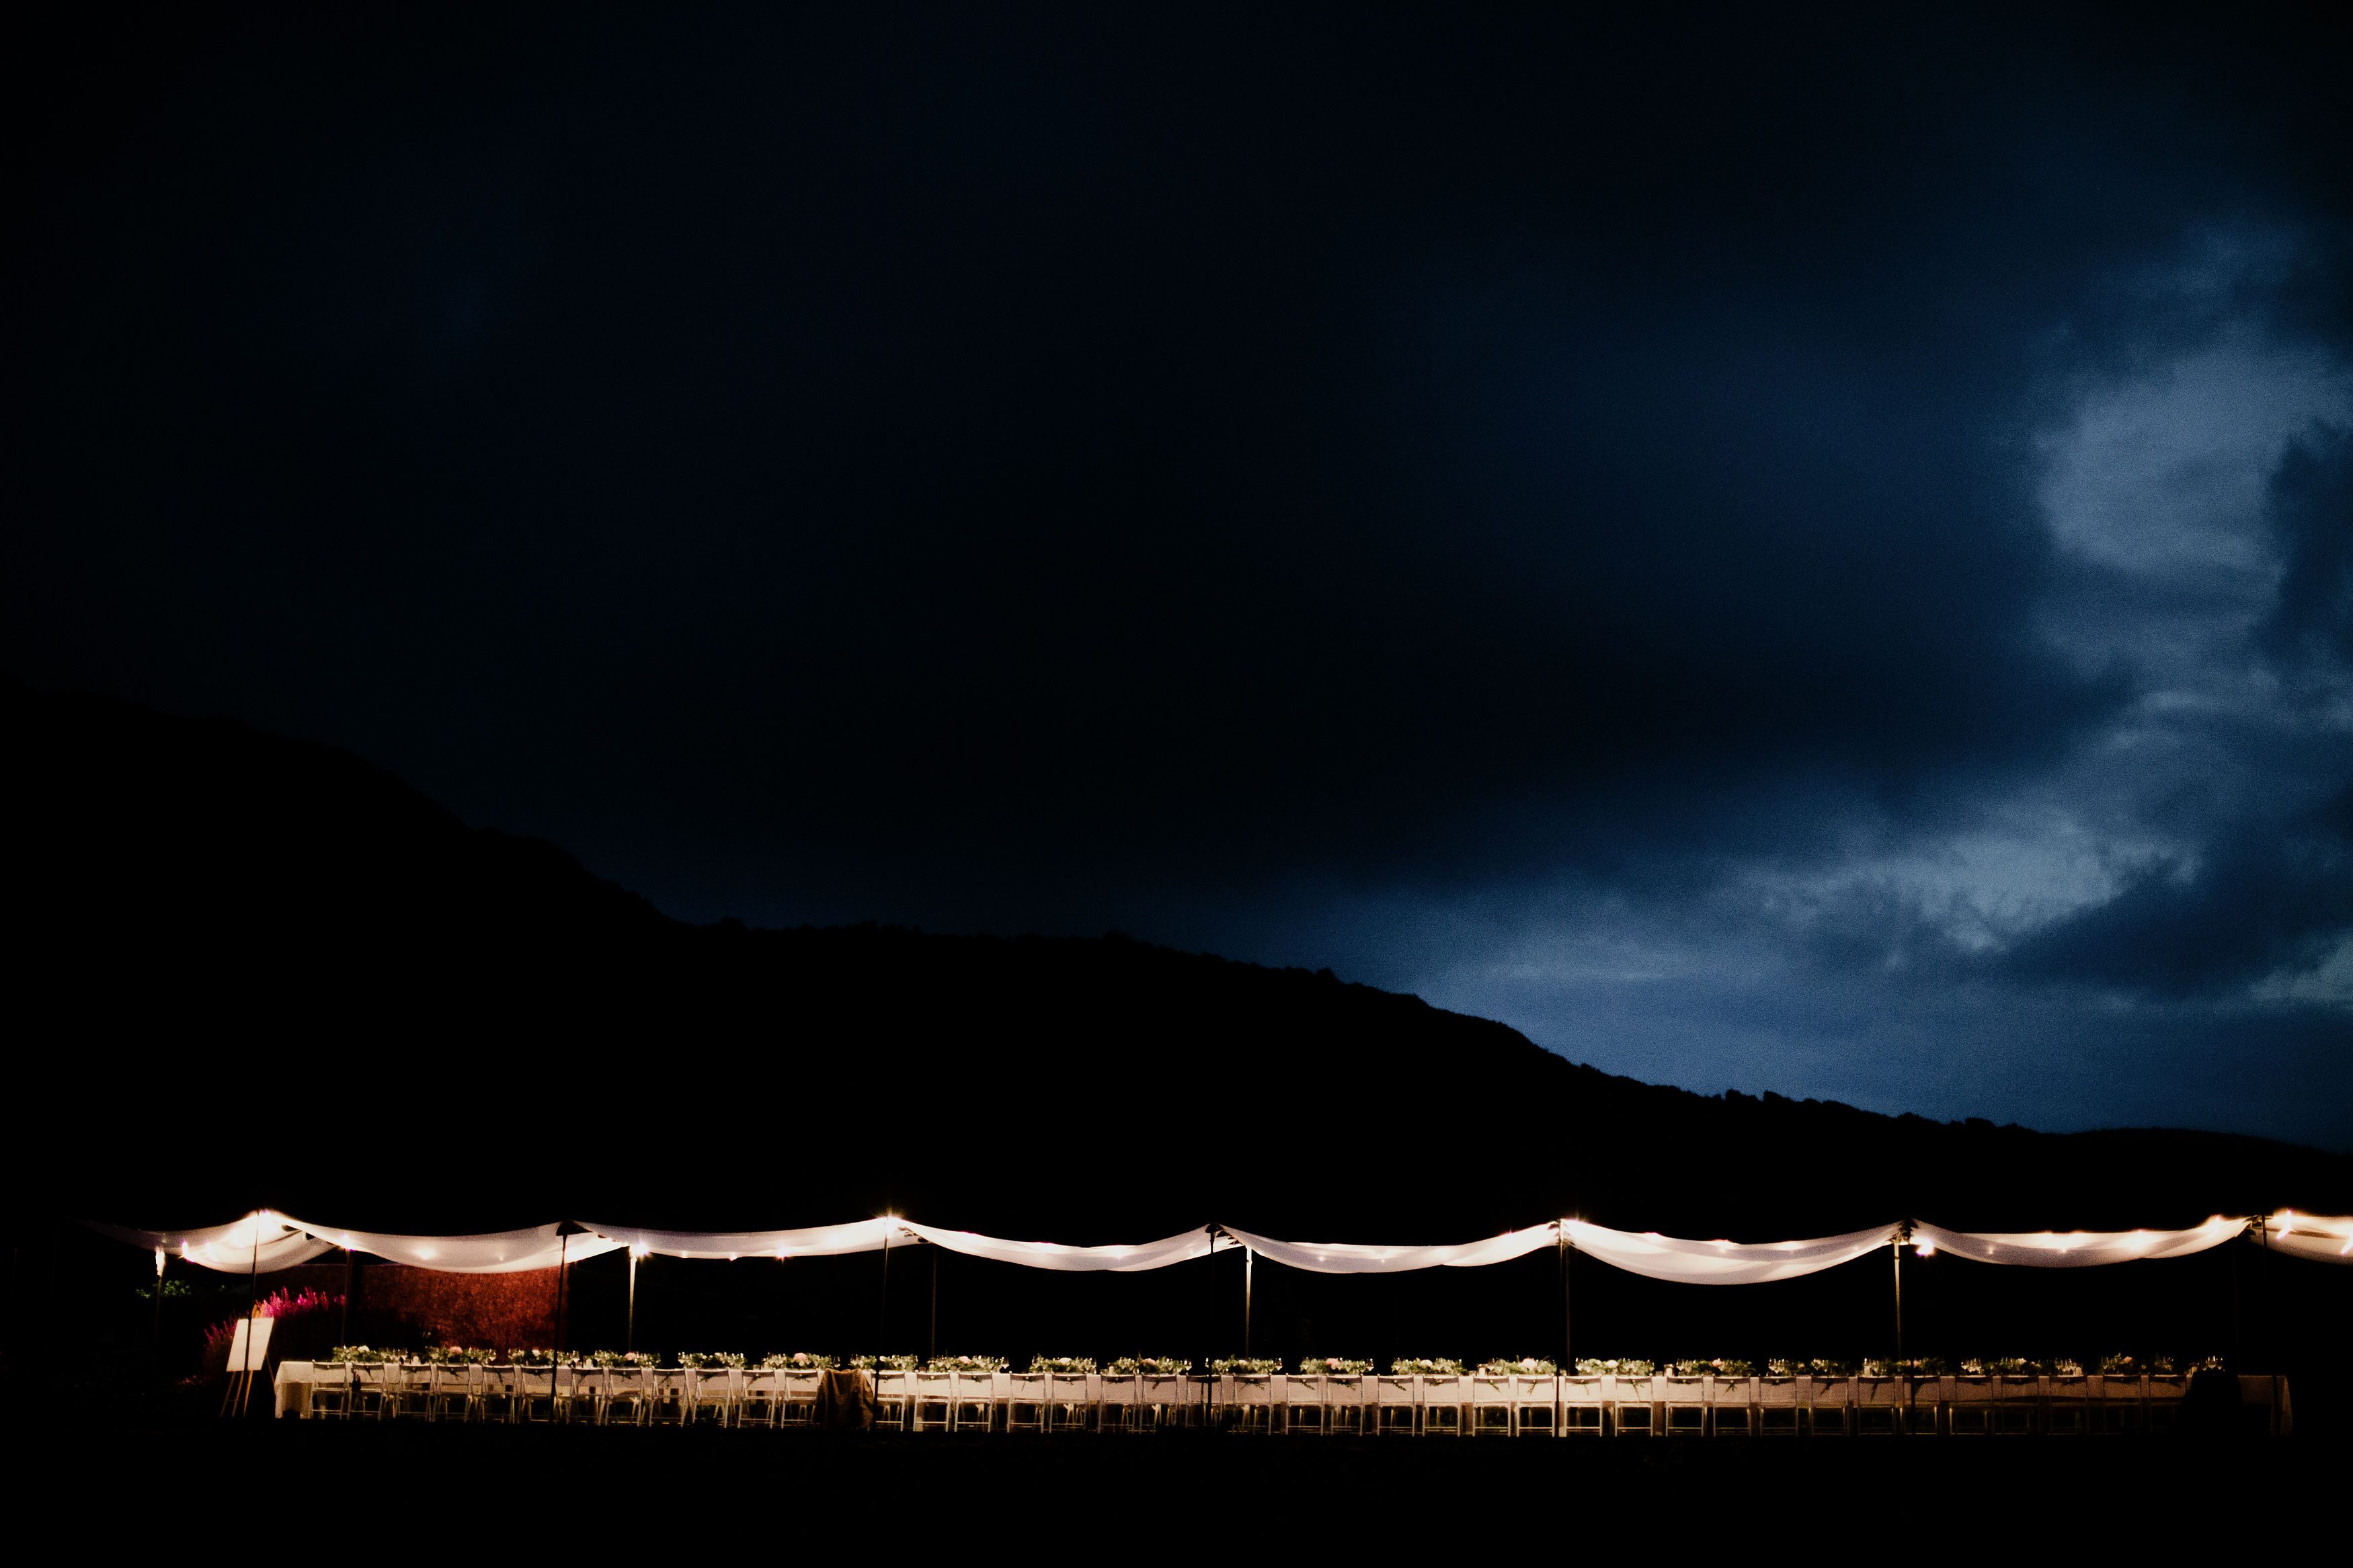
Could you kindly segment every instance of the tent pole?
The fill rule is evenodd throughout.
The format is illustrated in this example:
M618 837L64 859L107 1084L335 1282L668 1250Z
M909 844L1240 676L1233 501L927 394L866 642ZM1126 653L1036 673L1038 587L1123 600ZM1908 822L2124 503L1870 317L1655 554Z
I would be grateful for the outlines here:
M153 1287L154 1296L151 1338L150 1379L152 1394L160 1399L162 1385L162 1373L160 1356L160 1322L167 1256L165 1248L159 1245L155 1249L155 1279Z
M2280 1417L2280 1394L2274 1318L2271 1309L2273 1285L2268 1266L2270 1252L2268 1215L2258 1219L2258 1231L2265 1262L2262 1297L2265 1347L2264 1358L2271 1375L2271 1403L2269 1416L2272 1435L2277 1436Z
M351 1342L349 1327L351 1300L355 1282L355 1258L351 1248L346 1246L346 1276L341 1316L342 1343L347 1345Z
M249 1270L248 1306L247 1331L244 1352L243 1394L249 1398L251 1380L253 1342L257 1331L258 1316L258 1263L262 1218L267 1210L257 1210L254 1216L253 1240ZM242 1415L244 1407L241 1400L238 1414Z
M626 1324L625 1329L625 1353L634 1352L634 1310L638 1258L635 1245L629 1250Z
M1903 1326L1901 1259L1903 1254L1904 1236L1900 1231L1891 1247L1894 1281L1894 1371L1901 1381L1905 1396L1907 1426L1904 1435L1908 1436L1908 1419L1912 1391L1911 1380L1905 1363Z
M1565 1222L1556 1222L1558 1236L1559 1270L1563 1313L1562 1374L1567 1376L1574 1372L1572 1325L1571 1262L1574 1247Z
M1254 1281L1254 1251L1245 1247L1244 1331L1242 1351L1245 1357L1250 1355Z
M930 1279L930 1315L928 1337L927 1359L936 1358L936 1351L940 1248L934 1247L932 1251L932 1259Z
M568 1277L568 1231L559 1235L559 1254L557 1303L554 1349L559 1362L564 1349L565 1333L566 1287Z
M878 1340L875 1354L878 1375L881 1366L882 1343L887 1342L887 1315L890 1245L891 1237L887 1226L882 1237L881 1257L881 1299L878 1312Z

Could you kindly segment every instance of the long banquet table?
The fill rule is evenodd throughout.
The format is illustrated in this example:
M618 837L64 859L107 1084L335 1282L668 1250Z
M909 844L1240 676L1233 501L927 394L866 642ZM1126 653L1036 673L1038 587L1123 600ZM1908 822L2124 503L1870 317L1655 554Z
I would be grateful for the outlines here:
M2168 1430L2187 1392L2188 1377L1717 1377L1505 1374L1332 1377L1279 1373L1126 1377L1103 1374L958 1373L952 1375L855 1372L862 1404L879 1397L897 1426L925 1426L912 1406L950 1401L987 1408L986 1429L1000 1432L1046 1426L1046 1421L1017 1422L1014 1411L1050 1401L1088 1413L1080 1425L1103 1431L1141 1405L1166 1413L1155 1425L1234 1426L1273 1432L1441 1433L1581 1436L1840 1434L2056 1435ZM552 1369L385 1363L374 1376L413 1392L427 1378L481 1392L510 1385L518 1370L545 1380ZM276 1415L310 1416L315 1389L346 1384L352 1370L340 1363L284 1361L272 1378ZM2242 1373L2237 1379L2241 1407L2262 1410L2265 1430L2284 1435L2293 1428L2286 1378ZM703 1394L740 1398L761 1369L665 1370L690 1403ZM552 1370L559 1400L593 1394L603 1369L566 1365Z

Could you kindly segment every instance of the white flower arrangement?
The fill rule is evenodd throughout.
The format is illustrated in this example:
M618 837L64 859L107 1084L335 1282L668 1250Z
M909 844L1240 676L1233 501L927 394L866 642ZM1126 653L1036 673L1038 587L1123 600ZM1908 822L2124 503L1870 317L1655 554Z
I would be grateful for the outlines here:
M851 1356L849 1364L854 1369L900 1372L913 1371L916 1367L920 1358L912 1354L892 1354L884 1355L863 1354Z
M1052 1357L1035 1355L1028 1370L1031 1373L1074 1376L1094 1373L1098 1366L1094 1357Z
M1123 1357L1113 1361L1106 1370L1108 1374L1117 1376L1155 1375L1181 1375L1191 1371L1190 1360L1170 1357Z
M1555 1375L1557 1372L1556 1363L1549 1359L1530 1356L1515 1359L1488 1360L1480 1363L1477 1371L1482 1375Z
M696 1369L742 1369L745 1364L746 1357L741 1352L681 1352L678 1359L681 1367Z
M1754 1363L1734 1358L1716 1358L1712 1360L1682 1360L1670 1363L1670 1373L1679 1376L1716 1376L1731 1378L1744 1378L1755 1375Z
M464 1347L437 1346L427 1351L426 1359L431 1363L456 1365L488 1364L494 1359L494 1352L488 1350Z
M1368 1361L1333 1357L1311 1357L1302 1359L1299 1367L1299 1374L1314 1376L1362 1376L1369 1371L1372 1363Z
M828 1371L835 1369L838 1360L833 1355L797 1352L771 1353L764 1358L760 1364L764 1370L806 1371Z
M1457 1358L1401 1358L1391 1361L1390 1374L1399 1376L1436 1376L1461 1375L1463 1372L1463 1363Z
M1263 1375L1274 1373L1282 1370L1279 1359L1252 1357L1226 1357L1214 1359L1210 1363L1213 1373L1249 1375Z
M934 1356L926 1364L927 1371L974 1373L994 1373L1004 1369L1008 1364L1006 1357L981 1355Z
M1609 1375L1640 1377L1651 1375L1656 1369L1652 1362L1638 1358L1579 1358L1575 1363L1578 1375Z
M2031 1374L2035 1369L2031 1363L2022 1358L2010 1357L1991 1357L1988 1358L1965 1358L1961 1364L1962 1375L1970 1376L2022 1377Z
M518 1366L532 1367L552 1367L556 1363L554 1351L544 1348L511 1350L508 1353L508 1363Z
M586 1359L597 1368L633 1370L650 1368L658 1364L659 1359L659 1352L615 1352L608 1350L600 1350L590 1353Z
M363 1344L333 1347L328 1358L329 1363L354 1363L364 1364L375 1364L398 1362L406 1359L406 1352L396 1350L380 1350Z

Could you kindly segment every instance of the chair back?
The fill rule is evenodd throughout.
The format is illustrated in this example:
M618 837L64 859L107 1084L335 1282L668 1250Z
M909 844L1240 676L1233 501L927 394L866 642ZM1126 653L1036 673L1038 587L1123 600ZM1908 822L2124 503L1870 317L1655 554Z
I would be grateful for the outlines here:
M1509 1380L1513 1402L1521 1405L1552 1405L1557 1399L1559 1381L1556 1376L1515 1373Z

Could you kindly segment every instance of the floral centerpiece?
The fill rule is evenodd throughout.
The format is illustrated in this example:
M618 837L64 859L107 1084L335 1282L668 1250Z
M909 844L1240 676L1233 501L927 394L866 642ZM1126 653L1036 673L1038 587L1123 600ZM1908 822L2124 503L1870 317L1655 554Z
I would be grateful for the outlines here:
M655 1352L615 1352L608 1350L599 1350L589 1353L586 1359L591 1365L606 1369L636 1370L651 1368L659 1364L659 1353Z
M508 1352L507 1361L513 1365L536 1368L552 1367L556 1363L554 1351L543 1348L533 1349L514 1349Z
M2099 1373L2105 1376L2137 1377L2146 1369L2130 1354L2108 1353L2099 1357L2096 1369Z
M447 1346L437 1346L427 1350L426 1359L431 1363L456 1365L486 1364L493 1361L493 1352L485 1349Z
M1170 1357L1123 1357L1113 1361L1106 1370L1108 1374L1117 1376L1155 1375L1181 1375L1190 1371L1190 1360Z
M746 1358L742 1352L680 1352L679 1363L681 1367L695 1369L741 1369L745 1365Z
M899 1354L882 1355L865 1354L851 1356L849 1365L855 1369L899 1372L913 1371L917 1365L919 1358L912 1354Z
M1605 1375L1641 1377L1651 1375L1656 1369L1651 1361L1636 1358L1580 1358L1575 1363L1577 1374L1586 1376Z
M1070 1376L1081 1375L1095 1372L1098 1364L1093 1357L1052 1357L1035 1355L1028 1370L1033 1373L1047 1373Z
M764 1358L760 1364L763 1369L794 1371L831 1371L837 1366L837 1358L832 1355L798 1352L771 1353Z
M1715 1376L1729 1378L1744 1378L1755 1375L1754 1363L1736 1358L1715 1358L1712 1360L1681 1360L1670 1363L1670 1373L1678 1376Z
M364 1344L333 1347L328 1358L331 1363L354 1363L365 1364L375 1364L400 1361L406 1358L406 1352L396 1350L380 1350Z
M1548 1359L1530 1356L1522 1358L1482 1361L1478 1367L1479 1373L1486 1375L1555 1375L1557 1372L1556 1363Z
M1438 1376L1461 1375L1463 1371L1462 1362L1455 1358L1399 1358L1392 1361L1390 1370L1392 1376Z
M1962 1374L1968 1376L2023 1377L2031 1374L2034 1369L2031 1363L2022 1358L2011 1357L1991 1357L1988 1358L1965 1358L1961 1364Z
M949 1355L932 1357L926 1364L927 1371L971 1373L993 1373L1005 1369L1008 1363L1006 1357L985 1355Z
M1916 1376L1941 1378L1950 1373L1950 1364L1947 1358L1940 1356L1924 1356L1912 1359L1909 1364Z
M1263 1375L1277 1373L1281 1368L1281 1361L1271 1358L1244 1357L1216 1358L1210 1363L1213 1373L1249 1375Z
M2084 1375L2083 1364L2078 1359L2070 1357L2060 1357L2046 1361L2042 1369L2047 1375L2066 1378L2077 1378Z

